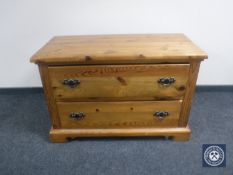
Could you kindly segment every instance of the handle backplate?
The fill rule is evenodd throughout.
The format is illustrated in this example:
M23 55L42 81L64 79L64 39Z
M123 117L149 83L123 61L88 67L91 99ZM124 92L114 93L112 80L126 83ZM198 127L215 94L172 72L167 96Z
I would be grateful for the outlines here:
M77 120L80 120L84 118L85 117L85 113L83 112L73 112L71 113L70 114L70 118Z
M159 79L158 82L160 84L164 86L168 86L174 83L175 83L176 79L173 77L163 77Z
M80 80L76 79L64 79L63 82L63 84L68 86L72 88L73 88L79 85L80 84Z
M165 117L169 116L169 112L165 111L158 111L154 113L154 116L160 119L164 119Z

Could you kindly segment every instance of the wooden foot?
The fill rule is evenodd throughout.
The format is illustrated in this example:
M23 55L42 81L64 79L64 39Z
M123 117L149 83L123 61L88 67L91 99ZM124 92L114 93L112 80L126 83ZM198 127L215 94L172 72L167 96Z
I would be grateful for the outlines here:
M188 126L186 127L187 131L186 132L174 134L173 136L173 140L178 141L188 141L190 139L191 131L189 127Z
M68 140L65 136L54 134L52 128L49 135L50 135L50 141L54 143L64 143L68 142Z
M188 141L190 138L190 134L181 134L173 136L173 140L178 141Z
M176 141L188 141L190 136L191 131L190 130L188 126L187 127L179 128L142 128L122 129L53 129L53 127L50 131L50 138L51 142L58 143L64 143L68 141L68 138L75 139L73 138L90 137L128 137L132 136L137 137L135 136L140 136L144 137L144 136L148 137L148 136L152 137L157 136L163 136L166 138L171 137Z

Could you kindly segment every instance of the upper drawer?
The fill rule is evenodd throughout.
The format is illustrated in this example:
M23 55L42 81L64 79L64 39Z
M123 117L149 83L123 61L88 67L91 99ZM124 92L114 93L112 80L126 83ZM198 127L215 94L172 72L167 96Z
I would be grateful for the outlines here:
M65 66L49 67L49 74L51 82L51 85L54 91L54 95L57 100L93 101L112 100L158 100L181 99L184 94L186 87L186 83L188 78L189 66L188 64L156 64L154 65L110 65L88 66Z

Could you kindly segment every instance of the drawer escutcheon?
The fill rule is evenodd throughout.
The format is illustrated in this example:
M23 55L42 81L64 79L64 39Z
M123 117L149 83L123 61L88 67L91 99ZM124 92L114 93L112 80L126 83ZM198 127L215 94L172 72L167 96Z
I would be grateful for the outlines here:
M84 118L85 117L85 113L81 112L73 112L71 113L70 114L70 118L77 120L80 120Z
M156 117L160 119L164 119L165 117L169 116L169 112L165 111L157 111L159 112L155 112L154 115Z
M72 88L73 88L79 85L80 84L80 80L76 79L65 79L64 81L63 79L63 84L68 86Z
M174 77L162 77L164 78L160 78L158 81L158 83L164 86L168 86L174 83L176 80Z

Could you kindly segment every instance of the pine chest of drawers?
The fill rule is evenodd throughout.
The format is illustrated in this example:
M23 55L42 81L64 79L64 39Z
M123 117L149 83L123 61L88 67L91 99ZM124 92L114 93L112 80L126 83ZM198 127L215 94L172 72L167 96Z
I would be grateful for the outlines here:
M31 62L38 64L51 119L52 123L52 127L50 131L50 138L52 142L64 142L71 138L81 137L128 136L160 136L171 137L177 140L188 140L191 132L188 126L188 119L199 69L200 62L208 57L206 53L201 50L182 34L144 34L142 35L108 35L86 36L61 36L53 38L31 58Z

